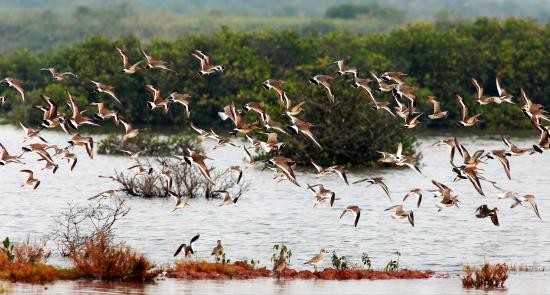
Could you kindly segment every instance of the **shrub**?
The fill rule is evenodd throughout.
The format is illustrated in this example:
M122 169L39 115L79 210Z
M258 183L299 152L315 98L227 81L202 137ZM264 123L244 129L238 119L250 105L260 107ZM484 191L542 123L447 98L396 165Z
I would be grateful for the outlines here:
M153 133L147 133L143 132L137 137L123 144L121 143L122 135L118 134L112 134L99 142L97 151L99 154L120 155L125 154L120 150L135 151L141 151L140 156L166 156L183 153L188 148L199 151L198 145L193 142L192 138L194 137L180 134L165 136L160 136Z
M462 283L464 288L496 288L503 287L506 280L507 280L509 268L507 264L493 264L485 263L480 267L475 267L467 265L464 268L465 275L462 278Z
M87 242L83 248L78 250L71 254L71 258L79 275L85 278L108 280L116 280L138 282L144 282L153 280L160 272L145 256L122 244L114 245L109 237L104 236L100 236Z

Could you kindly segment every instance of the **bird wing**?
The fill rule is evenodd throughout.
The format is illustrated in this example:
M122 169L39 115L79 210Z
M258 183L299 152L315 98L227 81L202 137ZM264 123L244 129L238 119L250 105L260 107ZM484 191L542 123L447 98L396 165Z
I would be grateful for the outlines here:
M124 53L120 48L116 47L117 52L120 54L122 59L124 68L126 68L130 67L130 64L129 59L125 53L124 55Z
M481 99L483 96L483 91L484 91L480 84L478 82L475 78L471 78L471 81L475 88L476 88L477 94L478 99Z
M482 189L479 178L475 172L470 170L467 170L463 172L465 172L467 177L470 181L478 193L484 196L486 196L485 195Z
M173 256L176 257L182 250L185 245L186 244L181 244L177 249Z
M509 179L511 180L510 171L510 164L508 160L505 155L498 155L497 157L498 159L502 164L506 174Z
M469 111L467 106L465 105L461 96L457 95L456 98L456 100L458 104L462 114L462 120L465 120L469 115Z
M356 212L356 217L354 223L354 227L357 227L357 225L359 221L361 213L360 209L359 211Z

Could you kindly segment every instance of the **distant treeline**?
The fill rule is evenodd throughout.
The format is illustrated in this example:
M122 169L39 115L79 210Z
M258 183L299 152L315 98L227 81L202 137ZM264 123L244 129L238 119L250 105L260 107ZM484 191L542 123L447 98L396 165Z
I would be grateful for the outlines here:
M315 74L331 74L335 72L334 60L345 58L348 64L358 68L360 77L369 77L369 72L401 71L409 74L405 81L418 87L418 110L425 113L431 112L431 106L424 97L432 94L442 101L444 110L451 110L451 120L424 123L433 126L453 126L458 113L454 95L460 94L475 111L482 111L483 126L491 128L528 127L528 122L522 119L517 105L474 106L474 90L469 77L475 77L485 86L487 95L496 94L495 77L499 75L507 91L517 96L521 87L538 103L549 105L550 44L550 28L532 21L511 19L503 21L480 19L473 23L443 27L431 24L418 24L395 30L386 35L357 35L346 33L304 36L291 32L267 32L245 33L223 30L211 35L192 35L173 41L156 40L145 46L137 38L126 37L111 41L103 37L87 38L84 43L40 54L34 54L24 50L0 57L0 75L24 80L28 101L23 106L13 90L5 88L0 90L9 98L1 113L5 120L35 122L41 115L30 106L42 103L38 94L45 94L62 102L66 87L82 104L98 100L97 95L90 92L90 79L113 85L124 104L124 109L113 103L131 122L149 124L180 123L186 120L181 112L175 111L166 116L156 112L143 111L150 95L143 86L150 84L157 86L167 95L174 90L189 92L194 100L191 117L199 125L208 126L217 121L217 112L233 100L238 106L251 101L264 101L270 105L276 105L276 96L260 87L263 81L269 78L287 80L288 95L297 101L326 102L323 90L306 82ZM167 60L176 73L144 71L135 75L121 74L121 61L115 50L115 45L129 52L131 61L142 59L139 48L143 47L153 56ZM197 75L198 63L189 53L198 48L211 55L212 59L226 67L224 74L204 78ZM337 103L344 104L349 100L359 104L367 104L367 98L361 90L351 89L346 78L339 78L333 83ZM75 71L80 79L73 81L52 82L50 76L39 68L53 66L63 71ZM374 93L382 100L391 100L391 96Z

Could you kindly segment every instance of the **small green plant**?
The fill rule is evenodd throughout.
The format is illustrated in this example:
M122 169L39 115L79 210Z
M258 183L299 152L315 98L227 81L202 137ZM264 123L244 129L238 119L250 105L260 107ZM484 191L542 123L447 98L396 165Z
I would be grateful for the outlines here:
M399 269L399 258L401 255L402 254L398 251L394 252L395 253L393 254L397 256L396 260L392 259L389 261L384 269L386 271L395 271Z
M13 262L15 258L15 256L13 252L14 246L14 244L10 242L9 237L6 237L3 242L3 244L1 250L3 252L4 252L10 262Z
M292 250L287 247L284 243L279 243L281 244L275 244L273 247L274 252L270 260L274 263L275 263L280 260L280 255L285 255L285 259L287 264L290 264L291 259L292 255Z
M371 259L367 252L363 252L362 255L361 260L363 264L363 266L367 268L367 270L371 270L372 268L372 264Z
M337 252L333 251L332 260L332 264L337 270L346 269L348 268L347 261L346 257L344 256L339 257L336 253Z
M259 266L260 262L261 261L257 260L252 259L251 258L250 263L254 269L258 267L256 266Z

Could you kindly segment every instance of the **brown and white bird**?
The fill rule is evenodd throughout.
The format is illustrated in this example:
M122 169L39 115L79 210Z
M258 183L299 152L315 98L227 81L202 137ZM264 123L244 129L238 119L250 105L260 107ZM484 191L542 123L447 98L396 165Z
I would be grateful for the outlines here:
M34 189L36 189L40 184L40 180L36 179L33 175L33 171L26 169L22 170L19 171L27 174L27 178L23 184L20 186L22 187L26 186L31 187Z
M80 111L80 108L68 90L66 90L66 92L68 104L72 112L72 115L70 119L69 118L70 126L76 129L83 125L96 126L100 126L96 123L95 123L93 119L87 116L83 115L84 111Z
M211 255L215 256L215 259L218 260L222 257L224 253L224 249L222 245L221 240L217 240L217 244L216 245L213 249Z
M170 211L173 212L177 210L177 209L181 209L187 207L191 206L190 205L188 202L189 198L184 198L175 192L171 190L168 190L168 194L175 200L175 204L174 208Z
M22 164L21 160L22 154L18 155L10 155L10 154L6 148L1 142L0 145L0 165L5 165L9 163L20 163Z
M457 121L457 125L461 127L468 127L476 125L480 121L478 117L481 116L481 113L471 116L469 113L469 109L465 104L462 97L458 95L456 95L456 99L457 103L458 104L462 114L461 120Z
M181 105L185 108L185 115L188 120L190 116L191 100L192 96L190 94L184 93L172 92L168 98L172 103L177 103Z
M510 142L510 140L501 135L501 138L503 142L509 149L507 152L512 156L520 156L525 154L526 153L533 153L534 151L534 149L530 148L520 148L514 144Z
M393 81L399 84L404 84L403 80L401 79L406 76L407 76L407 74L400 72L385 72L379 77L381 78L389 83L389 82Z
M347 178L346 171L346 169L344 165L337 165L331 166L327 168L324 168L316 163L311 159L310 160L310 161L317 171L317 176L316 174L315 178L325 177L323 176L328 175L334 173L338 174L342 180L347 184L345 185L349 185Z
M348 212L354 213L355 214L354 227L357 227L357 225L359 221L361 213L361 210L359 206L355 205L348 205L343 211L340 216L340 219Z
M343 58L332 63L337 64L338 68L338 70L336 73L341 76L343 75L350 74L354 76L352 77L357 77L357 70L356 68L347 66Z
M141 130L133 128L132 124L127 121L127 120L123 118L119 118L119 123L120 121L123 125L125 129L125 133L122 138L121 141L122 144L125 144L129 139L134 138L138 136Z
M59 72L55 67L51 67L49 68L41 68L42 71L49 71L51 75L53 80L57 81L61 81L67 79L65 78L71 77L77 79L78 77L77 75L71 72Z
M15 89L20 95L23 102L25 101L25 94L24 87L24 83L23 81L8 77L7 77L0 81L0 84L5 84L9 87L11 87ZM4 103L5 99L4 97L4 101L1 103Z
M442 111L440 102L433 96L428 96L428 99L431 104L432 102L433 108L433 114L429 115L428 114L428 118L433 120L442 119L446 119L448 116L448 111Z
M198 168L201 173L210 183L214 184L214 182L211 177L209 171L209 170L204 162L207 158L208 159L212 160L206 156L194 151L189 148L187 150L188 154L182 157L185 162L190 165L195 166Z
M93 159L94 149L94 142L92 137L89 137L81 136L80 133L76 133L69 142L70 146L76 146L74 145L80 146L84 146L88 155L91 159Z
M77 163L78 159L76 155L75 154L68 151L69 150L64 150L63 154L61 158L62 159L67 160L67 161L70 166L70 170L73 171L74 168Z
M284 174L288 180L297 186L301 186L300 185L297 181L292 167L296 165L296 163L294 160L281 156L277 156L268 160L267 163L274 166Z
M318 206L317 205L325 203L328 199L330 202L330 206L333 207L336 197L335 192L325 188L322 184L310 185L308 184L307 190L308 188L315 198L315 202L314 207ZM317 191L313 188L318 187Z
M133 64L130 61L127 55L124 51L117 47L115 47L116 51L118 52L122 59L123 63L123 67L122 72L126 74L133 74L142 68L139 67L143 60L141 60Z
M98 112L93 114L94 118L101 121L105 120L109 118L114 118L114 121L117 126L119 122L119 117L117 112L109 109L104 102L94 102L89 104L92 106L96 106L98 108Z
M223 197L223 201L218 205L220 206L236 204L240 196L234 197L236 198L231 198L229 191L221 190L219 191L213 191L212 193L221 195Z
M489 209L487 205L481 205L476 209L475 213L474 213L477 218L483 218L490 217L490 218L492 222L495 226L499 226L499 222L497 214L499 208L495 207L493 209Z
M176 257L179 253L183 251L184 255L185 258L190 257L190 256L195 254L193 246L194 243L199 239L200 235L201 234L198 234L192 238L189 243L189 245L188 245L184 243L179 246L174 254L174 257Z
M231 173L232 173L233 178L235 182L235 183L239 184L242 178L243 174L243 172L240 166L232 166L226 170Z
M88 200L93 200L101 197L102 198L109 198L113 199L117 198L116 193L123 190L110 189L99 193L93 196L88 198Z
M446 147L449 149L450 153L450 158L451 164L454 160L454 157L455 153L459 147L458 148L456 144L457 140L456 138L445 138L433 144L432 146L445 147Z
M308 139L318 147L322 149L321 145L320 145L311 131L311 128L316 126L314 124L307 122L301 120L293 116L289 116L291 120L292 124L293 125L288 125L289 130L293 131L296 135L301 134Z
M283 87L286 82L282 80L280 80L268 79L262 83L262 85L265 89L269 90L273 90L277 93L279 106L283 107L286 99L286 94ZM287 109L289 108L287 104Z
M507 102L513 104L515 103L511 100L512 96L508 95L505 90L501 87L500 83L500 79L497 77L496 81L497 87L499 94L498 96L488 97L484 95L484 89L475 78L471 78L472 83L476 89L477 93L477 98L476 103L480 105L499 104L503 102Z
M94 90L98 93L104 93L108 95L114 99L120 104L122 104L121 102L116 95L114 91L115 88L112 86L104 84L91 80L91 83L94 84L95 88Z
M70 121L64 113L57 113L57 104L50 97L41 94L40 97L48 104L48 108L40 106L34 106L39 109L43 112L42 122L40 125L41 128L46 128L51 129L60 126L66 134L72 135L69 128L70 126Z
M221 65L213 65L209 56L205 54L201 51L199 50L195 50L193 54L191 55L200 61L200 69L198 73L202 76L206 76L214 73L223 72L225 68Z
M510 208L514 208L518 206L518 205L522 205L526 203L530 204L538 218L542 220L541 216L540 215L537 203L535 201L535 196L533 195L523 195L525 196L517 197L513 197L514 201L514 202Z
M141 52L145 58L146 66L147 68L152 69L157 69L175 72L175 71L169 68L166 61L158 59L156 59L150 55L149 55L142 49L141 48Z
M388 187L387 186L384 181L384 178L382 177L372 177L363 179L353 182L353 184L355 184L363 182L367 182L370 184L366 187L368 187L372 185L377 185L381 187L386 194L387 196L390 200L391 202L391 199Z
M327 253L328 253L324 248L320 248L320 253L316 255L312 258L304 263L305 264L313 265L314 267L315 272L317 272L317 266L321 264L324 260Z
M127 168L129 170L135 169L137 170L135 174L137 176L141 176L152 175L154 171L155 170L151 167L148 167L139 163L139 160L136 165L133 165ZM170 187L169 188L170 190Z
M333 93L331 89L331 83L334 78L333 76L327 75L317 75L315 76L309 80L310 82L317 85L321 85L324 89L326 93L328 99L330 103L334 104L335 103L335 99Z
M379 88L378 90L382 92L392 92L395 86L394 84L390 84L388 83L383 79L378 77L374 72L370 72L371 76L376 80L379 86Z
M39 139L45 143L47 143L47 142L44 138L40 136L40 130L35 130L31 128L24 124L25 123L20 122L20 125L23 129L25 133L25 137L23 141L24 142L25 142L30 139L34 138L38 138Z
M168 112L169 105L171 101L168 99L162 99L160 90L149 84L147 86L146 84L146 89L153 94L153 96L152 101L147 101L147 104L150 110L153 110L157 108L162 108L165 114Z
M393 212L392 217L394 219L402 219L407 218L410 224L414 227L414 214L412 210L406 211L403 209L403 205L399 204L401 205L395 205L386 209L385 210L385 211L394 210L394 214Z
M272 151L278 151L286 144L283 142L279 142L277 138L277 133L271 132L272 133L267 133L267 140L266 142L260 141L260 145L263 150L267 153L271 152Z
M403 202L409 197L413 197L413 196L417 198L417 208L419 208L421 204L422 198L422 190L420 188L416 188L412 189L404 195Z
M511 180L510 164L508 159L506 158L512 154L503 149L499 149L501 150L493 150L485 155L485 157L492 159L493 159L497 158L501 163L508 178L509 179Z

